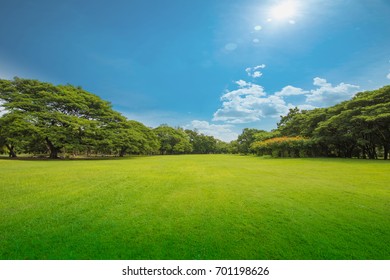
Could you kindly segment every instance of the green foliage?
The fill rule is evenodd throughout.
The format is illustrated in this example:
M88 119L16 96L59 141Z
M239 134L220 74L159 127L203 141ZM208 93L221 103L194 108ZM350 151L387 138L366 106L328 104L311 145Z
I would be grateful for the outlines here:
M239 153L243 154L247 154L252 153L251 147L252 143L256 140L256 135L258 135L262 133L266 133L266 131L255 129L253 129L245 128L242 133L238 136L237 143L237 149Z
M212 136L208 136L197 132L198 131L187 130L189 129L185 130L185 131L188 136L193 149L192 153L197 154L223 153L227 152L226 146L222 145L227 144L221 141L216 139Z
M301 117L300 110L296 107L292 109L290 107L288 114L285 116L281 116L281 120L280 121L277 125L280 132L285 135L296 136L300 134L300 126L301 122L300 119L300 115Z
M3 146L7 148L10 157L15 157L18 152L29 149L29 145L37 130L37 129L32 123L28 121L23 114L19 112L15 112L14 114L6 114L0 118L0 146Z
M230 153L230 144L220 140L216 139L216 146L215 153L222 154L226 154Z
M238 154L239 152L238 145L238 141L236 140L234 140L230 142L228 147L229 153L234 154Z
M0 99L6 112L0 119L0 142L7 147L11 156L16 156L16 152L22 152L36 154L49 152L51 158L57 158L60 152L74 155L95 153L123 155L127 153L134 154L152 154L157 153L159 145L157 138L151 130L138 122L128 120L119 113L113 110L110 103L80 88L69 85L62 85L56 86L38 81L16 78L12 81L0 80Z
M0 146L2 152L7 152L10 157L16 157L18 153L37 154L49 154L51 158L58 158L61 153L74 156L96 154L111 155L140 154L233 153L249 154L253 153L283 157L323 156L330 157L354 157L375 159L381 157L388 160L390 151L390 85L377 90L358 93L354 98L331 107L301 111L297 108L290 109L287 115L281 117L277 130L270 132L262 130L245 128L235 141L228 144L209 136L190 130L184 130L163 125L153 130L136 121L130 121L113 109L110 103L101 99L97 96L73 85L55 85L34 80L16 78L12 81L0 79L0 103L2 110L0 117ZM299 137L306 140L304 144L286 142L280 142L281 137ZM279 143L277 147L270 143ZM269 141L274 138L279 140Z
M161 125L153 130L157 136L160 142L160 153L164 155L165 154L181 154L188 153L192 152L192 147L189 136L185 133L183 129L179 128L175 129L166 125Z
M381 157L388 160L390 149L390 85L377 90L358 93L355 97L348 101L345 101L329 108L318 109L307 111L300 111L296 108L291 110L287 116L282 117L278 125L278 131L283 136L299 136L311 139L312 148L309 154L313 156L344 157L349 158L353 157L374 159Z
M273 157L306 157L308 154L311 147L311 140L297 136L295 137L280 137L270 138L262 141L258 141L254 142L251 146L252 150L256 151L257 155L263 156L266 155L270 155Z

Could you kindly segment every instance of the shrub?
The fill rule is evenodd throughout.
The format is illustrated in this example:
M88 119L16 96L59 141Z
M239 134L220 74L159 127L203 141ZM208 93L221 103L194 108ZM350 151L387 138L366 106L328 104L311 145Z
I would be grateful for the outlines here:
M296 136L298 137L277 137L261 141L254 142L251 147L256 153L256 154L261 156L266 155L270 155L273 157L307 157L309 150L311 146L311 140L302 137Z

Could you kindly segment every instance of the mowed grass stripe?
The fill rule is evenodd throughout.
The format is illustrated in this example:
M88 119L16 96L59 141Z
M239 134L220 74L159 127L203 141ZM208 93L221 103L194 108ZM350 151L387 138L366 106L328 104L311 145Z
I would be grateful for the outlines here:
M329 159L262 159L257 157L226 155L187 155L126 158L122 160L56 161L0 161L0 218L0 259L390 259L390 166L388 162L376 161Z

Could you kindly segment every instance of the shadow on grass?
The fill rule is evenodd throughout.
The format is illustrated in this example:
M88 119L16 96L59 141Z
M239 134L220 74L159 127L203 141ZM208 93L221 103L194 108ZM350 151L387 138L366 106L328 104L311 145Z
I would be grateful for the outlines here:
M85 157L60 157L55 159L47 157L22 156L21 156L14 158L9 157L5 156L0 156L0 160L21 161L92 161L113 160L123 160L134 159L144 157L151 157L149 156L141 155L143 156L136 155L132 155L130 156L121 157L115 156L107 156Z

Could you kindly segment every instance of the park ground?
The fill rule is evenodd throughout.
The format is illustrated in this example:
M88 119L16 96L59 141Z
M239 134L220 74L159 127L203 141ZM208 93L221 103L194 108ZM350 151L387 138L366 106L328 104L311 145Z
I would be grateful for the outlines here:
M185 155L177 156L133 157L111 160L0 160L0 259L211 259L347 259L390 259L390 163L385 161L340 159L266 159L258 157L231 155Z

